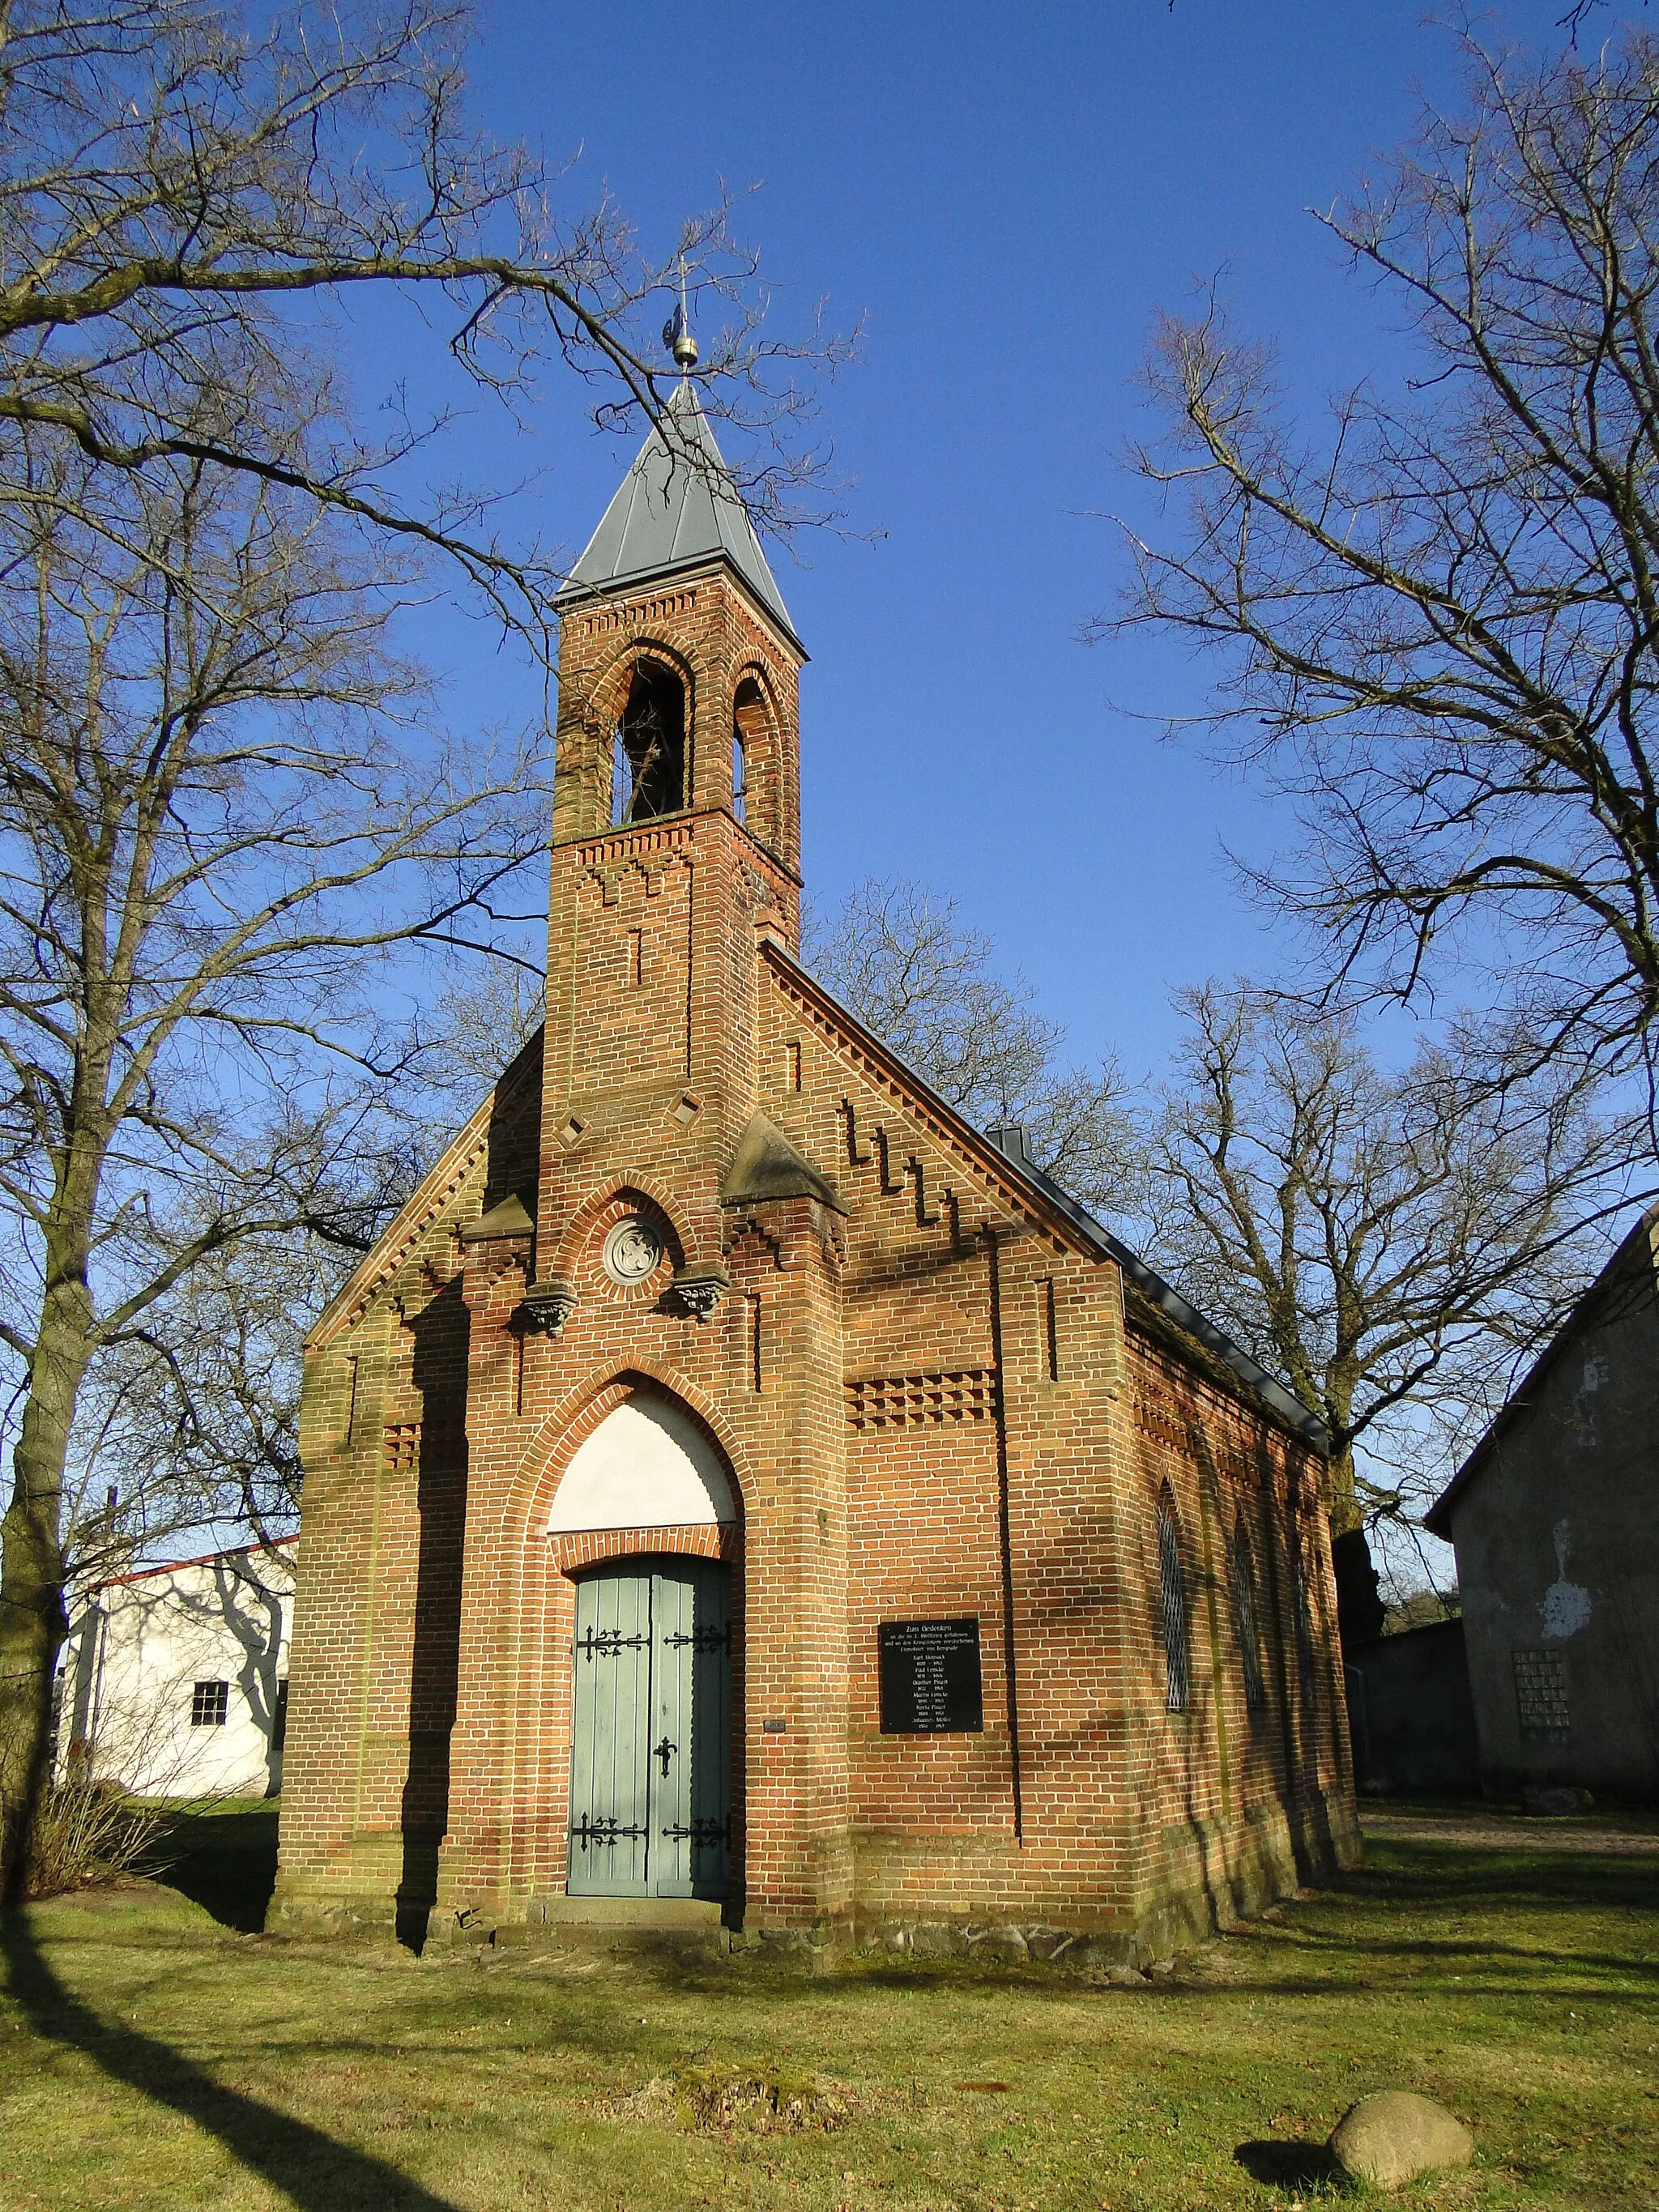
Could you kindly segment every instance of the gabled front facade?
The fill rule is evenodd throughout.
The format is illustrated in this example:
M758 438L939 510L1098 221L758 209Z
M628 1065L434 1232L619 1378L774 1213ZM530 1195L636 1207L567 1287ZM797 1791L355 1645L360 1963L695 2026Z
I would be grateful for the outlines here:
M303 1536L276 1913L289 1922L393 1920L417 1942L434 1926L540 1924L690 1899L750 1933L1053 1949L1070 1937L1138 1956L1351 1855L1355 1833L1318 1431L1024 1159L1017 1139L972 1131L823 992L799 965L798 680L804 656L687 386L677 434L704 460L668 467L653 433L574 576L563 611L545 1022L315 1331L307 1355Z
M1564 1788L1650 1801L1659 1797L1659 1209L1650 1209L1637 1224L1425 1518L1426 1528L1454 1545L1483 1783L1491 1795Z

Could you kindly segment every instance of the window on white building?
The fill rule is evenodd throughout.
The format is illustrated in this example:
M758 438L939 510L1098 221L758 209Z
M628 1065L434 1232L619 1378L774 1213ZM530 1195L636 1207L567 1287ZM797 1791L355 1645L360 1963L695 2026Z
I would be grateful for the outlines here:
M225 1680L197 1681L192 1691L191 1727L224 1726L228 1718L228 1684Z

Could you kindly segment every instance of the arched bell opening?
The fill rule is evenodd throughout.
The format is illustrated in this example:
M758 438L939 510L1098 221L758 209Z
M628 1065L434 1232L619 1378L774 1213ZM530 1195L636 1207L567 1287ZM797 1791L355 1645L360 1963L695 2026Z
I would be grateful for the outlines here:
M599 1550L598 1563L566 1568L575 1582L567 1891L571 1896L732 1898L741 1859L732 1756L741 1668L740 1589L732 1560L708 1553L726 1547L739 1522L738 1491L728 1461L707 1428L668 1391L642 1387L611 1408L574 1453L552 1500L547 1530L560 1549Z
M688 804L688 738L685 686L679 675L659 661L643 658L635 664L612 742L611 820L613 826L624 826L678 811Z
M776 720L769 696L757 678L750 673L740 678L733 696L732 739L732 810L735 816L762 843L775 850L779 842L776 797L778 786Z

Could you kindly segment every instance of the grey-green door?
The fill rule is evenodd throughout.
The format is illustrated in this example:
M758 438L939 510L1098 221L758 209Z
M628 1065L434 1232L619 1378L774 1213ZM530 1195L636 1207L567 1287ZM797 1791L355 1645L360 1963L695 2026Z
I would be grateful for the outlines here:
M728 1571L718 1562L672 1560L595 1571L578 1583L568 1889L572 1894L726 1897L731 1870L731 1614Z

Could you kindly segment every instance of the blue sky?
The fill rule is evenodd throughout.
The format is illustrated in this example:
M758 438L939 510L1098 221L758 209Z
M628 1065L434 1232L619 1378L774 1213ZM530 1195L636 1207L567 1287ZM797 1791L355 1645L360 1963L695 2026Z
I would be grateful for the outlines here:
M1157 731L1157 718L1201 706L1204 678L1178 647L1085 647L1079 625L1112 600L1121 568L1109 513L1129 496L1116 454L1146 422L1133 379L1154 317L1224 266L1242 317L1279 343L1286 380L1307 402L1401 360L1383 311L1310 216L1411 129L1419 92L1449 93L1457 69L1451 38L1425 25L1415 0L1103 0L1095 4L800 6L750 0L581 8L496 0L471 68L479 118L579 161L562 187L571 210L608 188L656 251L671 246L679 216L728 185L758 187L741 221L763 252L782 328L798 327L821 294L841 327L866 319L864 357L823 395L859 539L816 535L773 564L811 660L802 695L805 869L826 903L865 872L904 872L957 895L1087 1056L1116 1049L1133 1074L1154 1066L1170 1042L1169 989L1215 973L1265 972L1280 954L1218 860L1219 839L1266 853L1279 834L1274 809ZM511 477L536 469L540 526L579 550L626 465L629 446L592 431L576 388L552 377L523 440L487 413L465 435L474 464ZM453 715L485 720L520 709L525 690L481 637L441 626ZM1559 40L1555 1L1499 9L1486 21L1500 37Z

